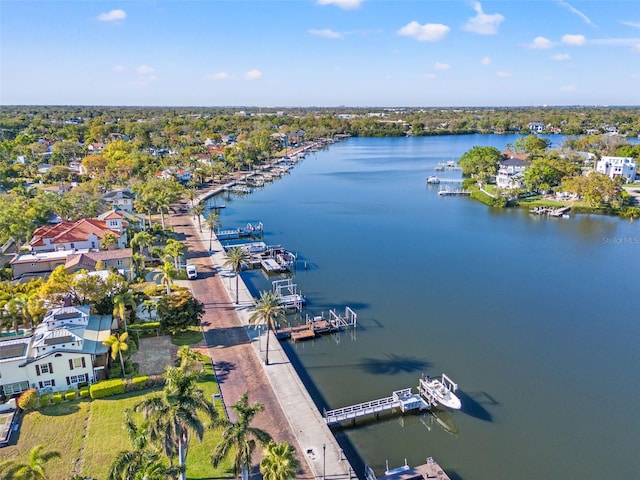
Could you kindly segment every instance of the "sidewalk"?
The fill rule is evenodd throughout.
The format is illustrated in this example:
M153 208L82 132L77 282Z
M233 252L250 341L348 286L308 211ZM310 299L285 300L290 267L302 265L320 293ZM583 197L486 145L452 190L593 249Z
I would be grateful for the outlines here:
M306 460L313 473L315 478L340 479L358 478L344 455L331 431L324 420L275 336L271 334L269 341L269 355L270 365L264 365L264 346L266 346L265 329L256 329L248 326L248 319L251 314L254 300L241 277L239 283L239 304L234 306L234 312L246 331L256 356L257 361L261 366L281 407L301 450L298 457ZM235 273L223 267L226 257L222 244L214 237L209 258L219 279L230 299L235 300ZM193 233L200 241L199 251L206 252L209 244L208 232L201 233L192 217L188 216L191 226L188 233ZM214 343L208 346L216 363L216 348L224 348L222 343L218 345ZM211 196L211 191L200 198ZM229 375L237 375L235 370Z

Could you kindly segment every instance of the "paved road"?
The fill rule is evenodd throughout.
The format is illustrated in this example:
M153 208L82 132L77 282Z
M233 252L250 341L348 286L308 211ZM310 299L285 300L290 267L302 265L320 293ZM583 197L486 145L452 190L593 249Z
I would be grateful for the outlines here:
M209 355L213 360L223 399L229 410L229 416L234 416L230 406L238 400L245 391L249 392L249 403L259 402L265 406L265 411L255 418L255 426L269 432L276 442L285 440L295 447L302 465L297 478L316 478L305 460L303 452L292 430L251 343L249 336L238 315L234 304L222 282L220 276L214 275L215 269L196 232L188 215L171 215L168 222L180 236L180 240L187 243L189 262L197 264L199 279L190 282L190 286L195 296L205 304L205 313L202 320L202 324ZM258 464L259 458L255 458L254 463Z

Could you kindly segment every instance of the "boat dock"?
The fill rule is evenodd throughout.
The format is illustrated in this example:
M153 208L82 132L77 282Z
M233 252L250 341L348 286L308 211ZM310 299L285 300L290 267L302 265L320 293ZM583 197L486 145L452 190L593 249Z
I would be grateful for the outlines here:
M366 480L421 480L425 479L450 480L448 476L436 461L431 457L427 457L426 463L413 468L410 467L405 458L405 465L392 469L388 469L388 463L384 476L377 477L372 469L368 466L365 467L365 476Z
M403 413L417 409L421 410L430 409L432 405L421 396L413 393L411 388L407 388L392 392L391 396L373 400L328 411L324 410L324 416L325 420L328 425L335 425L346 421L351 420L355 423L355 419L363 416L372 415L377 415L382 412L398 409Z
M461 189L456 189L444 188L446 189L439 190L438 193L439 196L468 196L470 195L470 191L465 190Z
M556 208L548 207L536 207L530 210L530 213L540 215L546 215L554 217L558 217L567 218L569 212L571 208L570 206L565 206Z
M295 341L312 339L321 334L337 332L346 329L351 328L355 329L357 326L357 315L350 307L345 307L345 312L344 316L338 314L333 310L329 310L329 314L326 318L323 312L322 316L307 317L305 324L296 326L280 328L276 329L276 336L280 339L290 339Z
M227 240L231 240L249 237L256 238L262 238L264 229L262 222L258 222L260 223L254 224L249 223L244 227L240 227L235 229L219 230L215 232L217 239L221 241Z
M300 311L305 303L305 299L301 294L297 292L297 284L294 284L290 278L278 280L272 282L272 290L275 292L280 304L284 309L289 311L294 310Z

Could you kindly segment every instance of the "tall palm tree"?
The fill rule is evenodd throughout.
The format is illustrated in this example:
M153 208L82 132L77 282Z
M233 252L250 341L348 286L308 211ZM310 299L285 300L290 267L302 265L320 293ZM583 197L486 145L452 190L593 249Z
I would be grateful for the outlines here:
M113 297L113 315L119 318L120 321L124 326L125 333L127 330L127 323L126 321L128 313L127 311L127 307L131 307L134 312L137 306L137 305L133 295L130 290L125 290L118 294Z
M154 242L154 238L152 234L146 231L137 232L131 239L130 245L134 250L137 249L139 253L142 253L144 246L148 248L152 246Z
M172 280L175 274L175 270L171 262L165 261L162 267L160 267L160 271L154 277L160 277L161 284L166 286L166 292L168 296L171 292Z
M257 403L248 405L248 392L244 392L240 400L231 406L237 417L237 421L223 420L219 422L223 429L221 440L212 454L211 461L215 468L234 451L234 476L241 471L246 472L250 471L252 456L256 446L256 442L264 446L271 440L271 436L263 430L250 426L255 416L264 409L264 405Z
M278 443L271 441L265 448L263 454L263 458L260 464L260 471L263 475L263 480L294 480L296 477L296 473L301 463L295 457L295 449L285 441Z
M128 350L128 346L127 342L128 336L128 332L124 332L118 336L111 334L108 339L103 341L102 343L110 348L111 353L111 357L114 361L119 355L122 369L122 375L124 379L125 373L125 367L122 352Z
M161 223L164 231L166 229L164 213L165 209L168 213L170 208L170 204L168 196L162 192L157 192L157 195L153 196L156 203L156 207L161 217Z
M164 374L166 382L162 392L154 396L146 398L133 407L133 411L142 412L144 418L148 423L148 437L151 442L158 444L169 459L172 467L176 455L180 467L184 467L185 457L185 450L188 443L190 434L194 434L202 442L205 426L197 412L203 413L213 424L217 419L217 412L213 404L205 398L204 393L197 386L196 382L200 374L199 371L188 370L177 367L167 367Z
M212 248L212 240L215 229L221 226L220 216L217 211L211 210L205 216L204 222L207 227L209 231L210 236L209 241L209 252Z
M174 262L174 266L176 270L180 269L179 263L179 259L184 253L187 248L186 244L182 242L173 239L169 239L166 244L164 251L165 255L172 258Z
M239 274L242 269L242 265L249 260L249 255L247 251L240 247L231 247L227 252L225 261L223 266L231 268L234 272L236 277L236 296L235 300L236 306L239 302Z
M178 468L167 466L158 452L149 445L148 432L148 422L144 421L138 426L131 417L131 410L125 410L125 426L133 447L131 451L120 451L111 465L107 480L163 480L169 478L173 478L182 471Z
M201 217L207 209L203 203L198 203L191 208L191 212L197 220L198 222L199 229L202 233L202 228Z
M48 478L45 470L45 464L50 460L54 458L60 458L61 454L57 451L44 452L45 445L41 444L32 448L29 454L28 463L19 463L13 460L0 463L0 473L4 474L2 478L21 480L45 480Z
M269 364L268 354L269 350L269 342L270 332L276 329L280 320L286 319L284 309L280 303L276 293L272 291L261 291L260 296L248 321L250 325L255 325L263 324L267 326L267 335L265 361L265 365Z
M100 242L100 248L104 250L108 250L112 245L117 245L118 238L115 234L111 232L106 232Z

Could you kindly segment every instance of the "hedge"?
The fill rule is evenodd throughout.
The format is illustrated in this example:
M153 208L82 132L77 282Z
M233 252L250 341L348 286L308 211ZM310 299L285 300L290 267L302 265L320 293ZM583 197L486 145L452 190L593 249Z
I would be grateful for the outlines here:
M86 398L90 396L90 392L89 388L84 388L79 391L79 393L81 398Z
M131 330L135 331L138 330L142 331L149 330L155 330L160 328L160 322L146 322L144 323L138 323L129 325L128 328L131 332Z
M90 395L92 399L95 399L123 393L125 392L125 383L123 379L109 379L91 385L90 390Z
M147 384L147 381L149 377L145 375L141 375L143 376L138 376L131 379L130 382L130 386L131 390L138 390L146 388ZM129 385L126 386L129 387ZM126 389L129 390L129 388Z
M75 391L69 391L64 394L64 399L68 401L71 401L76 399L77 392Z
M63 398L63 395L60 393L54 393L56 394L52 394L52 402L55 404L61 403Z
M49 394L42 394L39 398L39 402L41 406L49 405L51 402L51 395Z

